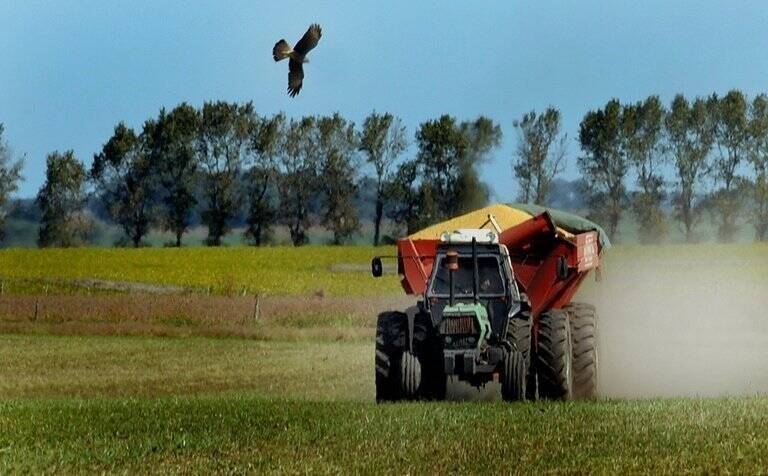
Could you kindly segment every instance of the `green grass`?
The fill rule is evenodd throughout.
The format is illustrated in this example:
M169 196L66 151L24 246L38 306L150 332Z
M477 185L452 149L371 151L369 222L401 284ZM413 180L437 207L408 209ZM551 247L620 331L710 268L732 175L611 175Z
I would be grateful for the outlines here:
M569 473L706 472L758 473L765 468L768 452L768 398L761 397L557 403L449 402L376 405L373 401L372 342L260 342L240 339L16 336L0 337L0 473L186 472L203 473L504 473L561 472Z
M13 401L0 403L0 472L89 472L302 473L450 473L465 474L559 472L577 474L596 473L643 473L726 472L753 474L764 471L768 452L768 399L668 400L517 404L491 403L426 403L387 405L355 402L310 402L237 395L194 397L41 401Z

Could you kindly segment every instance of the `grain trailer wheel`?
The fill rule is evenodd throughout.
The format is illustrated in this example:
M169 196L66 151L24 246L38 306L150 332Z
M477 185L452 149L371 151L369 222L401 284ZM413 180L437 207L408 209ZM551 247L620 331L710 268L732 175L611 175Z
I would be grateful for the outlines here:
M572 350L571 341L571 330L568 320L568 311L552 309L541 314L539 319L538 342L536 357L536 368L538 380L538 393L541 398L549 399L570 400L573 394Z
M572 344L573 398L593 398L596 394L598 378L597 331L597 316L595 307L585 303L571 303L562 308L569 313Z

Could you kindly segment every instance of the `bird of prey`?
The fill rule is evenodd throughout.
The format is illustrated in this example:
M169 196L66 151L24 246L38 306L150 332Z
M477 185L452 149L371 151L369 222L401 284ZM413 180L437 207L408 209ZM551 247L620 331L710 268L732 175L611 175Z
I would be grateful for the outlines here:
M292 49L290 45L284 38L277 42L273 48L273 57L276 62L289 57L288 93L291 97L295 97L300 91L302 87L304 75L303 68L303 63L309 62L306 57L307 53L317 45L321 37L321 27L317 24L311 24L307 31L295 46Z

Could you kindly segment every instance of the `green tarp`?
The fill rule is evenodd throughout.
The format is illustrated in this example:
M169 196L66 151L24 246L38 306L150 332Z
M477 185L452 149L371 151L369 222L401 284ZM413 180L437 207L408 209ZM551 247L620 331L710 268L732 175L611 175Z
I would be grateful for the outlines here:
M602 227L595 223L580 216L570 213L555 209L533 204L509 203L510 207L517 208L533 215L539 215L547 210L557 226L569 232L576 234L588 231L598 231L600 243L603 250L609 248L611 244L607 234Z

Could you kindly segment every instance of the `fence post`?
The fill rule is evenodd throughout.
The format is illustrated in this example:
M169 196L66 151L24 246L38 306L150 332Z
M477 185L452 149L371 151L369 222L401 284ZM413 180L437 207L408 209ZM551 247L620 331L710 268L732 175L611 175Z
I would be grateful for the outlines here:
M254 322L259 320L260 314L260 296L256 293L255 298L252 319Z

